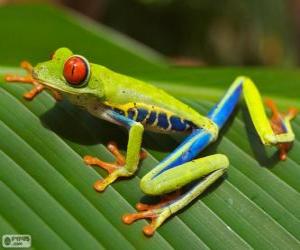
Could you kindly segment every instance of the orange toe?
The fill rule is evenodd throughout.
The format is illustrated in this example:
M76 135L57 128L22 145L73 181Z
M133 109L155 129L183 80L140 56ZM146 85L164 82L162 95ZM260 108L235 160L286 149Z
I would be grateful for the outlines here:
M152 236L155 232L155 228L150 224L146 226L143 228L143 230L144 234L148 236Z

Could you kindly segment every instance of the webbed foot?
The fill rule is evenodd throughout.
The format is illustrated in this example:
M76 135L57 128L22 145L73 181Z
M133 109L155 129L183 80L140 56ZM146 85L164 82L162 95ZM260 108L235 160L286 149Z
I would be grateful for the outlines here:
M112 163L105 162L95 157L88 155L86 155L83 159L86 164L89 165L97 166L101 168L106 170L109 174L105 179L96 181L94 184L94 188L95 190L100 192L104 190L108 185L115 181L118 177L125 176L129 176L130 174L124 167L126 164L126 160L124 155L120 152L116 143L114 142L109 142L107 146L108 150L113 154L116 160ZM145 151L141 151L140 155L140 159L143 159L147 157L147 153Z
M141 219L150 219L151 223L143 228L143 230L144 234L148 236L152 236L155 232L158 227L169 217L172 215L172 211L170 208L170 204L174 203L176 200L180 198L180 191L177 191L173 193L168 195L164 196L159 203L153 205L141 203L137 203L136 208L139 212L136 213L126 214L122 216L122 221L126 224L131 224L135 221Z
M272 116L270 120L270 123L273 130L276 135L283 134L281 133L285 133L290 129L290 121L294 118L295 118L298 112L299 111L295 108L291 108L285 113L280 113L274 101L270 100L266 100L266 105L270 108L272 112ZM280 160L284 160L287 158L287 154L292 145L292 142L287 142L285 143L279 143L277 146L279 150L278 152L279 154L279 158Z

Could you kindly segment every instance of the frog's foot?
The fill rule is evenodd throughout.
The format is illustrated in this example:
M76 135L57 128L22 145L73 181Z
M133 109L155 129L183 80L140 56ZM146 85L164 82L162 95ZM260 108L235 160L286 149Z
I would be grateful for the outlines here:
M163 199L158 203L154 205L152 205L141 203L137 203L136 207L139 212L135 213L127 214L123 215L122 220L125 224L130 224L137 220L142 219L150 219L151 223L143 228L143 230L144 234L148 236L152 236L155 232L158 227L169 217L173 214L170 204L173 204L175 201L180 199L180 195L181 195L180 191L177 191L169 195L165 195Z
M33 68L31 64L27 61L23 61L22 63L21 61L21 67L27 71L27 75L23 76L13 75L8 74L4 78L6 82L17 82L21 83L32 84L33 88L29 91L24 94L23 97L28 100L32 100L40 93L44 90L44 86L37 81L32 77L32 72ZM51 90L53 96L56 100L60 100L62 99L60 93L54 90Z
M123 222L126 224L130 224L137 220L142 219L150 219L151 223L143 228L144 235L151 236L155 233L155 231L171 214L170 210L166 206L165 208L149 210L141 212L129 214L125 214L122 218Z
M271 126L275 134L278 135L283 133L287 133L291 126L290 125L290 121L297 115L298 111L296 108L290 108L287 113L280 113L275 103L271 100L266 100L266 105L270 108L272 112L272 116L270 120ZM279 143L277 146L279 150L279 158L280 160L284 160L287 158L287 154L290 148L291 148L292 142L287 142L283 143Z
M104 190L107 186L113 182L119 177L129 176L131 175L124 167L126 164L125 156L120 152L116 143L114 142L109 142L107 146L108 150L113 154L116 160L112 163L105 162L95 157L88 155L87 154L84 158L84 162L88 165L94 165L106 170L109 174L105 179L101 180L95 182L94 187L95 190L100 192ZM142 159L146 158L147 154L145 151L141 151L140 155L140 159Z
M144 211L151 210L155 209L160 208L168 203L169 203L174 200L177 199L180 195L181 194L180 190L178 190L170 194L164 195L160 201L156 204L148 204L142 203L140 202L136 204L136 209L139 211Z

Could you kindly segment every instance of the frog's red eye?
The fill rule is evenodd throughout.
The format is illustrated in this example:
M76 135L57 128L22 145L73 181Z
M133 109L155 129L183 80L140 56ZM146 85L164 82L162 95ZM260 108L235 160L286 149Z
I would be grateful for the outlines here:
M65 62L64 67L63 74L66 80L70 85L77 86L81 86L88 79L89 75L89 65L87 60L81 56L76 55L71 57Z

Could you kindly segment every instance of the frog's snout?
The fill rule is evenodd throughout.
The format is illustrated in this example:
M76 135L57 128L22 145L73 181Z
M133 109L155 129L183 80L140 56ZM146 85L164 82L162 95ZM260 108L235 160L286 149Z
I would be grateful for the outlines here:
M33 68L32 73L32 77L37 80L41 78L41 76L46 74L47 68L43 65L38 64L38 65Z

